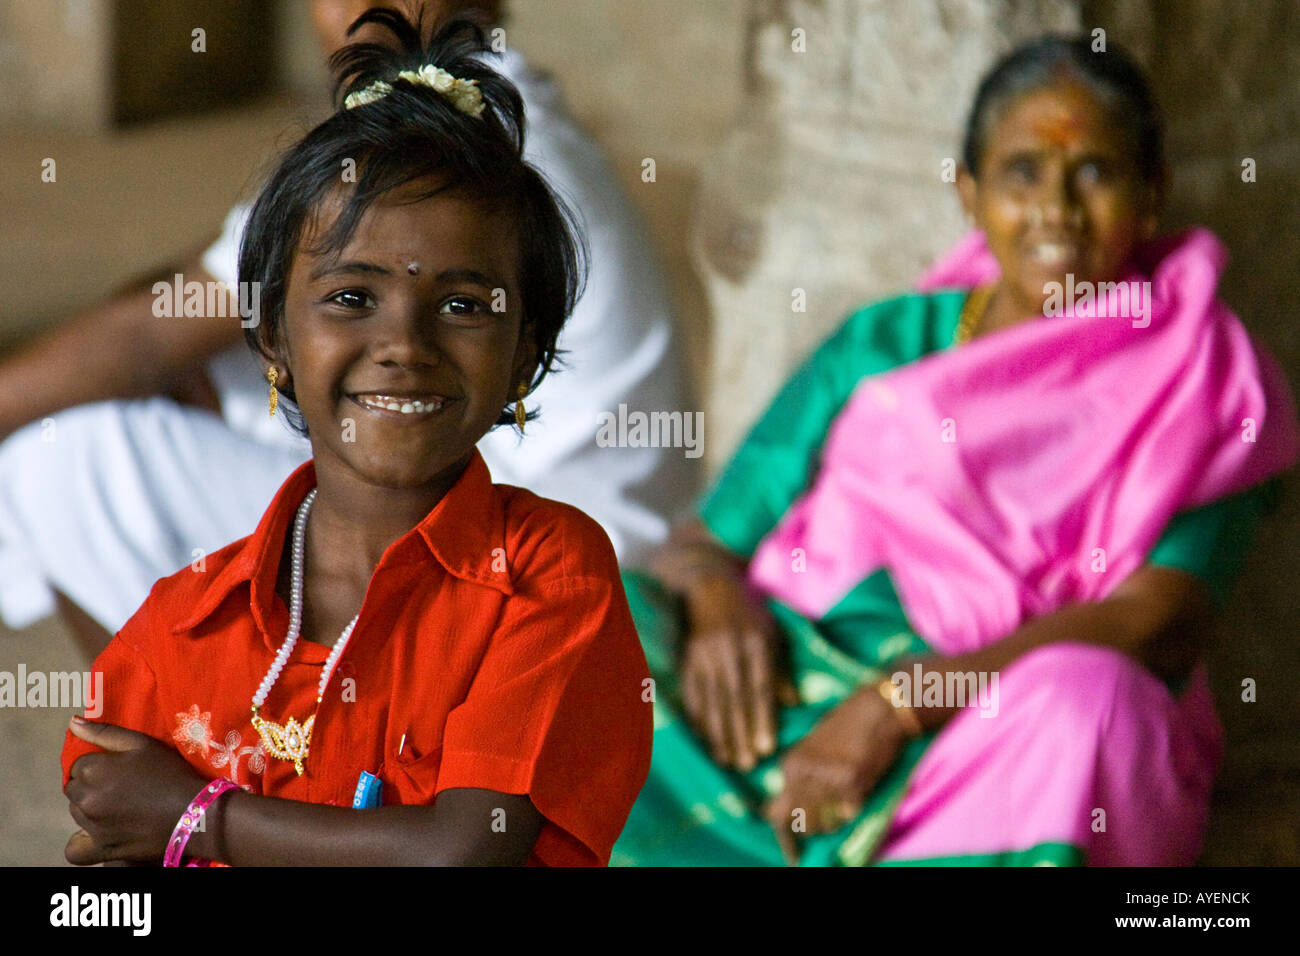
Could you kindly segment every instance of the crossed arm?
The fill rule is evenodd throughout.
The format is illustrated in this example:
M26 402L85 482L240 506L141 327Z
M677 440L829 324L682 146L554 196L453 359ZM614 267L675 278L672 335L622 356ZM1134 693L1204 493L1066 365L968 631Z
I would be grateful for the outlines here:
M1214 611L1211 596L1205 585L1192 575L1176 569L1146 564L1137 569L1103 600L1067 606L1031 620L1001 640L970 653L921 660L923 668L944 672L989 672L1001 670L1028 651L1053 643L1078 642L1110 647L1127 654L1164 681L1179 680L1187 676L1206 648ZM923 707L915 712L926 730L942 726L955 712L955 708Z
M432 806L394 806L363 810L300 802L233 791L221 796L205 815L203 829L192 834L186 854L238 866L445 865L524 865L545 822L527 795L466 788L444 790ZM105 862L160 863L175 824L205 782L177 752L145 734L106 724L93 724L73 718L72 733L107 750L81 757L74 765L65 791L73 818L80 827L65 847L67 861L81 865Z

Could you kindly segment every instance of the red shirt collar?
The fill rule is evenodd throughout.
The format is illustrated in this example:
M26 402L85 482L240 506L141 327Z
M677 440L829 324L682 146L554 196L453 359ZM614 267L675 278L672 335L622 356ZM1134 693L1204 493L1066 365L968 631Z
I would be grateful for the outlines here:
M505 548L505 513L503 502L478 449L457 482L415 528L388 546L378 567L423 561L432 557L449 573L464 580L493 588L508 596L514 593ZM300 504L316 483L313 460L298 467L279 489L253 534L236 545L238 550L199 593L193 611L171 629L176 633L194 628L213 613L237 587L248 581L251 611L263 633L272 638L270 619L283 544Z

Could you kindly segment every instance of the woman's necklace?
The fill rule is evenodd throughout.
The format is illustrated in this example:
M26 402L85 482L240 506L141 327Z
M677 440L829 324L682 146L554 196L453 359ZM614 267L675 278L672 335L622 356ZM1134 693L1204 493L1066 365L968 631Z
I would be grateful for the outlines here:
M973 336L976 328L985 314L997 287L996 283L977 287L970 292L963 305L952 344L959 345L967 343Z
M307 757L315 718L323 698L324 690L357 622L359 613L344 629L335 643L324 665L319 683L315 710L302 725L291 716L283 726L263 719L259 712L293 650L299 637L302 616L305 539L307 519L317 493L315 488L306 497L298 510L294 526L291 568L290 621L287 636L252 700L252 722L268 751L277 758L293 762L299 777L304 773L303 763Z

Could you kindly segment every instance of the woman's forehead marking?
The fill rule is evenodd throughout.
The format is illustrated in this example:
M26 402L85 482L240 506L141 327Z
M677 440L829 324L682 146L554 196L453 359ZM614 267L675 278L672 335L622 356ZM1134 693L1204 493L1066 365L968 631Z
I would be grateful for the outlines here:
M1045 117L1040 117L1032 122L1031 126L1035 134L1057 148L1069 149L1077 144L1082 134L1082 124L1069 110L1062 110Z

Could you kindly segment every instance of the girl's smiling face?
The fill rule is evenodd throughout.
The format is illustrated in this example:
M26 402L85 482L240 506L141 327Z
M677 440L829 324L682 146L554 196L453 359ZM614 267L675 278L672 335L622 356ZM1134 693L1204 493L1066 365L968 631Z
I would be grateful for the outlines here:
M959 173L958 186L964 207L984 233L1001 267L1003 286L1024 313L1041 313L1047 282L1064 283L1067 273L1077 281L1112 281L1121 277L1135 246L1155 234L1163 183L1143 181L1135 153L1138 147L1086 86L1067 77L1022 95L1003 110L989 128L977 179L965 168Z
M364 482L390 488L417 488L458 474L481 437L492 427L521 381L531 380L536 349L522 329L517 240L507 219L483 202L451 190L420 199L436 183L417 181L383 196L369 208L339 255L316 255L310 249L340 208L336 197L299 243L286 286L282 362L311 436L318 471L342 466Z

